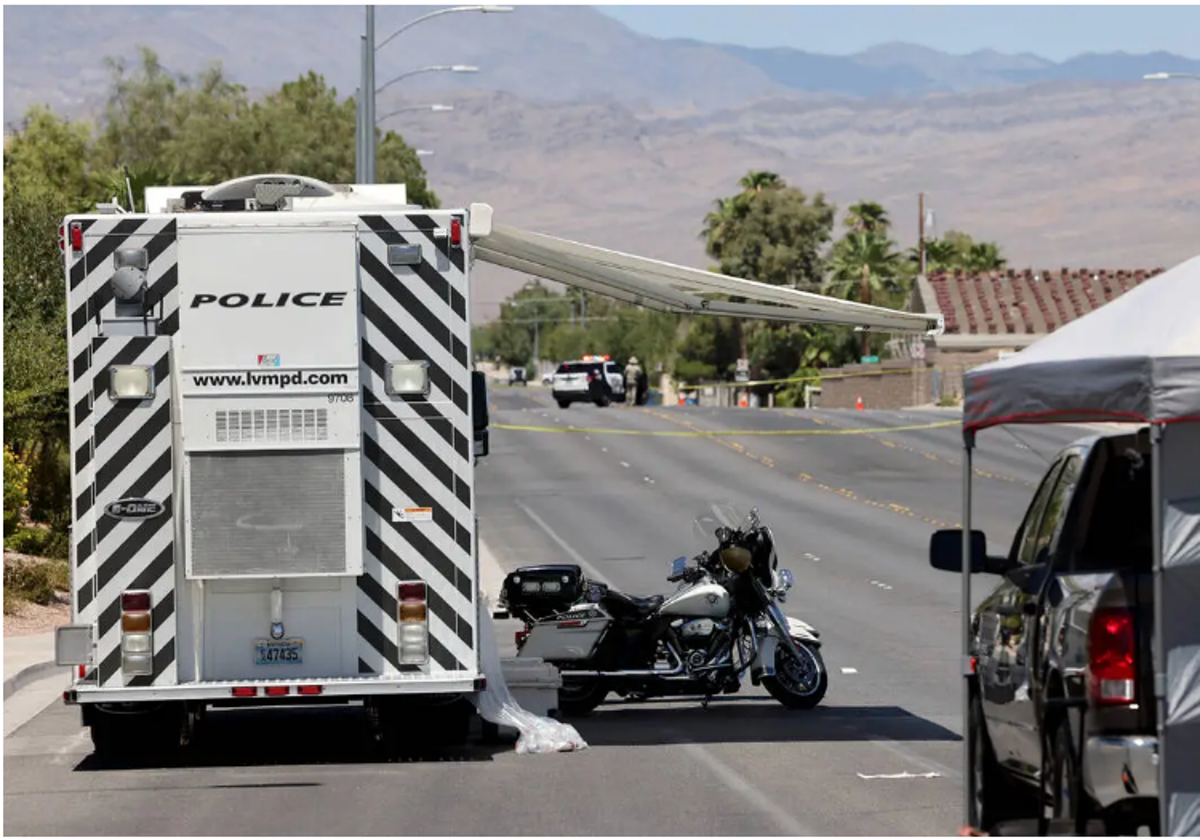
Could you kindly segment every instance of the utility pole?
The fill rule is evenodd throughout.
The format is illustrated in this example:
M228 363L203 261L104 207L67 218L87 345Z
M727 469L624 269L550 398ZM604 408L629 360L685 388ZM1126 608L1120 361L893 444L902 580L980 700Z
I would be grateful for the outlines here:
M375 127L376 123L375 96L375 5L366 5L365 61L363 86L364 96L364 135L365 151L364 173L366 183L375 183Z
M869 305L871 301L870 286L870 267L869 263L864 263L863 269L861 302ZM870 331L863 329L862 338L862 356L864 359L870 355L869 350Z
M925 276L925 244L924 225L925 221L924 202L924 194L922 191L919 195L919 231L918 235L919 265L919 276Z

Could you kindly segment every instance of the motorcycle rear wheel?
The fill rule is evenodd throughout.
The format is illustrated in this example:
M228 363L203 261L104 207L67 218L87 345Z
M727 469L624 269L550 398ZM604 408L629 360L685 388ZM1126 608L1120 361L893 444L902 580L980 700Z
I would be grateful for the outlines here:
M790 709L812 709L820 703L828 690L828 673L819 649L804 640L793 637L793 641L808 658L807 662L801 663L799 669L789 647L781 643L776 646L775 663L776 676L763 677L762 684L776 701Z
M565 683L559 688L558 705L560 713L565 716L578 717L589 715L607 698L608 690L598 680L579 683Z

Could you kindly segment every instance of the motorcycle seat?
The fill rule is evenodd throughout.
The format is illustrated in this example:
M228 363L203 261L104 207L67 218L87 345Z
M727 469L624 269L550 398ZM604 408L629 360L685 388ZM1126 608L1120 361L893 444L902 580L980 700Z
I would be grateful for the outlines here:
M656 595L644 598L627 595L610 589L607 594L608 605L616 612L644 617L650 615L659 608L665 599L663 595Z

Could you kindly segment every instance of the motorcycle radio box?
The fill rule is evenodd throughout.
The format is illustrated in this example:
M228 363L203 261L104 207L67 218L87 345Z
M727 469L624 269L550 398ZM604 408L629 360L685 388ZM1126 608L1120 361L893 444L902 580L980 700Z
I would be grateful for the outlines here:
M583 573L580 566L571 564L524 567L506 576L503 586L502 599L511 615L522 618L539 619L551 616L565 611L582 598L584 587Z

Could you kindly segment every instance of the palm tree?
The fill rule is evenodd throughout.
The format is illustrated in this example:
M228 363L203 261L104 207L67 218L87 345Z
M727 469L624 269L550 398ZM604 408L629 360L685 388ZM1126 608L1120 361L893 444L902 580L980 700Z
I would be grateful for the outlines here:
M998 245L992 242L972 243L966 254L966 270L979 272L1003 269L1008 261L1001 255Z
M831 275L830 290L842 298L871 304L873 298L888 297L900 291L896 278L901 257L893 248L894 242L885 236L877 233L850 233L836 244L831 254L830 263ZM868 355L869 335L863 332L863 356Z
M939 239L931 239L924 242L926 272L952 270L961 265L958 251L954 243ZM920 253L918 247L913 247L907 250L907 259L912 265L920 267Z
M751 171L740 180L739 184L743 189L743 193L759 193L766 189L777 189L786 187L786 183L778 174L767 171Z
M883 234L887 232L890 227L890 220L884 207L876 202L861 200L848 208L844 224L852 233Z

